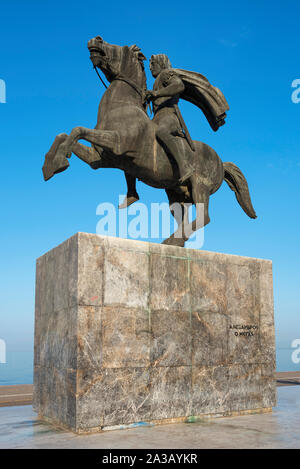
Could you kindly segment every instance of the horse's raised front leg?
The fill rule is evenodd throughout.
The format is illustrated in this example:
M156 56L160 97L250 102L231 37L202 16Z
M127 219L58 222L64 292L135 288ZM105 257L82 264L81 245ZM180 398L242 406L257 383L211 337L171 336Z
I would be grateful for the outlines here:
M99 153L95 148L87 146L78 142L77 142L72 145L72 153L73 153L80 159L91 166L94 170L93 164L98 163L98 168L101 161L101 152L99 155Z
M65 170L69 165L67 157L72 151L72 147L78 140L83 139L110 151L117 155L121 154L120 149L120 139L117 131L110 131L94 129L90 129L82 127L75 127L68 137L60 144L53 159L52 163L53 173L55 174Z
M92 165L96 162L101 162L101 155L93 147L89 147L78 142L77 142L72 145L72 151L66 155L68 159L71 155L72 152L79 158L87 164ZM50 179L54 174L53 161L57 151L60 145L65 141L68 136L67 134L60 134L55 138L54 142L45 157L45 160L43 168L43 174L46 181Z
M54 173L53 170L53 160L60 145L65 141L68 136L65 132L61 134L57 135L52 145L49 150L45 156L45 159L44 164L42 169L44 177L46 181L52 177Z

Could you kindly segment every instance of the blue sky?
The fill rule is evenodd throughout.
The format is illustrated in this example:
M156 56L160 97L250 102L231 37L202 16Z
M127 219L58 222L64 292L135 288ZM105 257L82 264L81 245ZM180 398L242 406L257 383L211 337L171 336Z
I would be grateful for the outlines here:
M230 106L226 125L216 133L212 132L201 112L188 103L181 103L181 109L193 139L204 141L215 149L223 161L232 161L240 167L247 178L258 219L253 221L244 214L226 184L210 199L211 224L206 228L204 249L273 260L274 270L275 311L278 346L289 346L292 340L300 337L299 268L300 139L299 128L300 104L291 103L292 81L300 77L299 64L299 3L295 1L201 1L129 2L71 1L12 1L0 1L1 17L0 79L5 80L7 89L7 104L0 104L0 149L2 176L1 181L0 284L1 294L0 337L5 338L9 347L21 350L31 350L33 340L35 259L78 231L95 233L97 221L96 206L103 201L117 203L119 194L125 191L124 177L119 170L93 171L73 156L69 170L44 183L41 172L44 156L56 135L79 125L94 128L98 104L104 90L91 66L87 45L89 39L99 34L108 42L123 45L138 44L148 60L153 53L167 53L174 67L183 68L200 72L223 91ZM165 192L147 187L139 183L138 188L142 201L148 203L166 201ZM149 89L154 82L147 71Z

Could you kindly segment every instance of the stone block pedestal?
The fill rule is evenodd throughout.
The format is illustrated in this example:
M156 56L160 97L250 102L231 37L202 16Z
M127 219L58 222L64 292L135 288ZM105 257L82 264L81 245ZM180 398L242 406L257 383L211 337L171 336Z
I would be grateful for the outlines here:
M229 415L271 410L272 406L276 405L272 265L269 261L88 234L78 233L37 260L36 284L34 408L40 417L77 432L97 431L144 422L161 423L172 421L192 421L205 415Z

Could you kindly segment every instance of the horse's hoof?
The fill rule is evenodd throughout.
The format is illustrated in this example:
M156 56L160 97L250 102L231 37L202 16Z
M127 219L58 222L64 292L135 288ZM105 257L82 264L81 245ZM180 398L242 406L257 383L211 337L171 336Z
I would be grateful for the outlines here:
M69 163L66 159L66 162L61 164L56 170L55 168L54 174L57 174L66 170L69 166Z
M65 154L61 152L61 153L58 152L55 157L52 163L53 171L54 174L56 174L66 170L69 166L69 162Z
M42 169L43 174L45 182L46 181L48 181L52 176L53 178L54 173L52 169L52 165L46 164L45 163Z
M181 238L170 237L166 239L162 242L162 244L174 246L180 247L184 247L185 244L185 240Z

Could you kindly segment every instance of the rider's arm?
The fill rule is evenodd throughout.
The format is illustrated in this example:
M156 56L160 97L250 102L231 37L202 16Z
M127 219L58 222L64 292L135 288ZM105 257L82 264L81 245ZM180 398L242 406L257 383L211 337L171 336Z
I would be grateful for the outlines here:
M174 96L183 92L185 87L182 80L174 73L172 72L167 72L165 80L163 82L164 86L158 90L157 91L153 91L153 97L157 98L159 97L163 97Z

